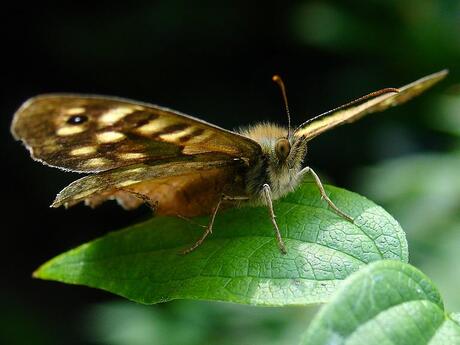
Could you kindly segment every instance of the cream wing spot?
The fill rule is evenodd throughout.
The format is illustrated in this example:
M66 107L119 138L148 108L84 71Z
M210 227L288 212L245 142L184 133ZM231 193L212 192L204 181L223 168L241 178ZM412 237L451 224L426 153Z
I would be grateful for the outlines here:
M76 200L84 198L98 191L98 188L93 188L86 190L80 193L76 194L71 198L74 200Z
M126 116L132 113L136 110L135 108L127 107L118 107L109 110L103 114L102 115L99 120L103 125L112 125L122 119Z
M196 143L201 142L209 138L212 134L212 133L201 128L196 128L190 135L190 139L189 137L188 143ZM188 136L183 136L186 137Z
M84 165L87 168L95 168L102 167L102 166L110 164L112 162L108 159L104 158L92 158L85 162Z
M96 152L97 151L97 147L95 146L85 146L83 147L77 148L70 151L70 155L73 156L77 156L88 155Z
M77 134L82 132L85 131L86 128L83 126L65 126L57 129L56 134L59 136L67 136Z
M135 184L142 182L141 180L130 180L132 179L124 181L123 181L117 184L116 186L119 187L124 187Z
M127 137L122 133L114 131L106 131L108 132L104 132L96 134L97 140L98 142L103 144L108 143L115 143L125 139Z
M119 158L127 160L136 159L138 159L146 157L146 154L142 153L122 153L118 155Z
M171 120L165 119L160 117L160 118L153 120L137 129L138 132L143 135L149 135L154 134L159 132L163 129L172 124Z
M120 172L121 175L127 175L129 174L141 172L146 170L147 169L143 167L140 167L136 168L130 169Z
M177 143L181 141L181 138L184 138L191 134L192 134L195 129L193 127L189 127L184 129L177 132L171 133L161 134L159 137L166 142Z

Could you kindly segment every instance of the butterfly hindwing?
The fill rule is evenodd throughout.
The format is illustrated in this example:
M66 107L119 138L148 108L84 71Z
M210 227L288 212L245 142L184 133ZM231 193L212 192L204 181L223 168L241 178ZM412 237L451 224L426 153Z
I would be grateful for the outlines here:
M37 96L24 103L16 113L13 121L12 130L15 137L22 140L30 150L34 158L49 165L79 172L98 172L138 163L209 152L225 153L230 157L244 157L250 159L259 153L260 147L257 143L245 137L172 110L156 106L122 99L100 96L90 96L59 94Z
M390 107L398 105L403 103L423 92L444 78L449 71L443 70L420 79L399 88L399 92L386 94L377 97L353 107L347 108L344 110L340 110L329 115L316 117L308 121L302 126L295 131L295 136L299 137L303 136L306 140L310 140L320 134L341 124L353 122L366 115L372 113L382 111Z
M160 208L156 214L181 214L185 216L190 216L205 213L214 205L223 192L222 187L231 185L231 191L238 193L238 186L241 181L239 173L242 164L245 164L240 160L228 160L224 155L208 154L198 154L191 156L186 156L176 159L165 160L148 163L142 163L116 169L84 177L72 183L60 192L51 206L55 207L64 206L69 207L83 201L90 206L96 206L108 199L117 199L122 206L128 209L137 207L143 203L143 198L151 203L158 203ZM206 208L206 212L198 212L204 208Z

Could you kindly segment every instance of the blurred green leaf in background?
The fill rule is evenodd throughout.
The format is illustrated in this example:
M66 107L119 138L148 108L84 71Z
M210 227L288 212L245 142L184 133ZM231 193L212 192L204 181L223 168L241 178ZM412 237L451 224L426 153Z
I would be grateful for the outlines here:
M460 155L457 151L450 153L435 153L405 157L387 161L371 168L364 169L357 179L357 189L380 203L400 221L406 232L410 246L410 260L412 264L420 268L434 280L443 294L445 299L452 308L460 310L460 296L458 288L459 284L460 270L458 263L458 253L460 245Z
M388 344L397 345L421 345L425 344L436 345L460 345L460 326L458 314L448 314L444 309L444 305L440 295L435 286L428 277L412 266L399 262L383 260L371 264L349 277L339 289L330 302L320 310L311 323L302 343L306 345L317 345L336 344L359 345L363 344L370 345Z
M297 344L313 314L318 308L287 307L283 308L267 307L261 308L225 303L194 301L173 301L166 305L146 306L123 301L95 305L87 310L82 320L83 332L88 340L93 344L118 345L180 345L184 344L193 345L210 344L229 345L233 344L246 345L289 344Z

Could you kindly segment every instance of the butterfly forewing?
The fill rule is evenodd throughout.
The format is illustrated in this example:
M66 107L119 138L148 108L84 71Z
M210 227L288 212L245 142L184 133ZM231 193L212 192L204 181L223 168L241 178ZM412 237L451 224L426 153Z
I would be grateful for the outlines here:
M385 94L355 106L338 111L326 116L321 116L317 118L313 118L295 131L295 136L299 137L303 136L306 140L310 140L320 134L341 124L353 122L366 115L372 113L382 111L390 107L398 105L403 103L423 92L444 78L448 73L447 69L439 72L432 74L399 88L399 93L395 93Z
M91 96L56 94L35 97L24 103L16 113L13 121L12 130L15 137L22 140L30 150L34 158L49 165L80 172L98 172L138 163L209 152L224 153L230 158L234 157L251 159L260 153L260 146L253 140L172 110L152 105L122 99L100 96Z

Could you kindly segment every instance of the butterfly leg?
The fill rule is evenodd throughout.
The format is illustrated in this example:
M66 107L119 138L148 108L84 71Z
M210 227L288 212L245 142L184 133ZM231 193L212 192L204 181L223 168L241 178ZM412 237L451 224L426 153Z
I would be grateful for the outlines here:
M276 220L276 216L274 212L271 194L271 190L269 185L264 183L262 191L267 205L272 223L274 227L278 246L282 254L287 254L287 250L286 249L285 244L281 236Z
M249 199L248 197L244 196L239 197L239 196L234 197L232 196L222 195L216 206L213 211L208 225L204 226L196 223L189 219L182 216L180 217L206 229L200 239L196 242L189 248L180 253L184 255L189 253L194 250L203 243L206 238L209 234L212 234L215 218L222 202L223 201L245 201Z
M196 222L190 218L183 216L179 214L175 215L179 218L180 218L194 225L204 228L208 227L205 225L200 224Z
M211 216L209 223L206 227L204 232L200 238L189 248L185 249L180 253L184 255L190 253L202 244L208 235L212 233L213 226L214 224L215 218L222 202L224 199L223 195L219 200L214 209Z
M150 199L148 196L137 192L132 191L132 190L120 188L122 191L129 193L138 198L142 200L152 211L154 214L158 206L158 201Z
M339 209L332 201L327 195L324 189L324 187L319 177L314 171L314 170L309 167L306 167L299 172L300 177L304 176L306 173L310 173L314 179L314 181L318 188L320 192L321 196L321 198L325 200L335 213L347 220L353 223L353 218L348 215Z

